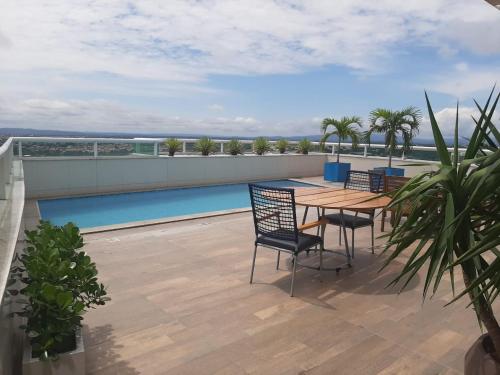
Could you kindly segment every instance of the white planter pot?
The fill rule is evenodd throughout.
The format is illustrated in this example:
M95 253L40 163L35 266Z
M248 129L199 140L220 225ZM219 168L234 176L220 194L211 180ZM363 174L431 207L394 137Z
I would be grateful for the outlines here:
M500 364L494 360L488 352L484 349L483 340L487 337L486 333L478 338L467 352L465 358L464 375L496 375L500 374Z
M60 354L58 360L41 361L37 358L32 358L32 349L28 341L28 339L24 349L23 358L23 375L85 375L85 356L83 339L81 333L81 329L76 330L76 350L62 354Z

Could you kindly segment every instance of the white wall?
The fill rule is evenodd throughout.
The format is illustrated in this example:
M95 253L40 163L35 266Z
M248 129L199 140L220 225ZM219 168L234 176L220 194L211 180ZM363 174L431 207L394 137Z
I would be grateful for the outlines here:
M323 154L300 155L296 154L258 156L254 155L230 156L185 156L140 158L136 157L94 158L25 158L23 162L25 179L26 193L27 198L51 197L143 190L166 187L189 186L269 179L277 179L318 176L323 174L323 165L328 157Z

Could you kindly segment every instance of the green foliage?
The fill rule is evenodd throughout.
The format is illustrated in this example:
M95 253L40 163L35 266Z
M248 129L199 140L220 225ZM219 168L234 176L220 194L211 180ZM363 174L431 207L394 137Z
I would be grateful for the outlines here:
M434 138L441 164L437 172L425 172L414 177L394 195L391 204L396 210L396 222L400 222L401 206L411 207L407 220L395 226L389 236L384 252L391 252L385 266L404 253L405 264L400 274L393 283L403 282L403 288L425 267L424 297L431 291L436 292L444 275L448 274L452 286L455 291L455 273L457 266L462 273L465 287L452 302L464 295L468 295L480 322L484 325L493 341L498 359L500 356L500 329L493 313L492 304L500 292L500 221L500 135L492 119L500 94L493 100L494 88L484 108L475 102L481 114L478 119L474 118L476 125L466 150L464 160L458 163L458 104L455 124L454 155L450 157L426 93L427 105Z
M398 134L402 139L401 147L404 153L410 151L413 144L412 142L415 135L417 135L422 117L419 109L410 106L400 111L393 111L381 108L377 108L370 113L370 127L365 136L369 143L372 133L384 134L386 150L389 155L389 169L392 165L392 156L398 145Z
M165 141L165 146L167 147L169 156L174 156L175 153L181 151L182 149L182 142L175 138L170 138Z
M356 116L348 117L343 116L339 121L334 118L325 118L322 123L321 128L323 135L320 141L320 146L321 150L324 150L325 144L331 136L336 136L338 141L337 152L337 164L340 159L340 143L350 138L353 148L357 147L361 134L359 130L355 127L362 127L362 123L361 118ZM335 129L332 131L328 131L331 126Z
M227 148L228 152L230 155L234 155L243 154L243 146L242 142L236 139L231 139L227 144Z
M287 150L289 145L289 142L285 139L280 139L275 142L275 147L279 152L280 154L284 154Z
M47 222L42 222L35 231L27 231L26 236L28 245L21 257L20 279L25 285L20 292L26 299L25 308L18 314L26 318L26 323L23 327L30 340L34 356L42 359L57 358L58 353L74 349L70 347L64 347L65 343L73 341L75 331L80 326L84 312L95 305L104 305L108 299L104 286L98 282L96 266L85 252L81 250L83 246L83 240L77 227L71 223L61 227L54 226Z
M267 138L263 137L258 137L254 140L253 144L254 152L258 155L262 155L272 150L272 147L270 143Z
M310 140L306 138L304 138L298 143L297 148L297 152L302 154L307 155L311 149L312 148L312 144Z
M195 143L194 148L195 151L200 152L203 156L207 156L212 153L216 152L217 148L217 146L215 142L211 139L207 137L202 137Z

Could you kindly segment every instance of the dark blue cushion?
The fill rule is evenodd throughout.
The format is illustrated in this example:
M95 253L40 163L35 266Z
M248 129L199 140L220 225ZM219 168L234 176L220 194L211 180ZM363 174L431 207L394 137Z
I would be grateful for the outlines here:
M348 214L343 214L344 220L344 225L348 228L353 229L361 227L369 226L373 225L374 222L372 218L360 216L356 216ZM328 220L329 224L341 226L341 219L340 214L337 213L335 214L324 215Z
M309 234L303 233L299 233L298 238L298 245L295 241L283 240L277 239L269 236L261 235L257 237L256 243L275 247L298 252L309 249L322 242L321 237Z

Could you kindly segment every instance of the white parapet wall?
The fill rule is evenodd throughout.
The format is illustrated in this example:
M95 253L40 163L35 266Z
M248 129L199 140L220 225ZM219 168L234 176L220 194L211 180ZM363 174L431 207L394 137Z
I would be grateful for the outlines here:
M115 192L122 192L174 187L232 183L236 182L307 177L322 175L324 162L329 158L326 154L316 154L302 155L296 154L274 155L269 154L264 156L251 155L229 156L206 156L144 157L128 157L70 158L66 157L42 158L25 158L23 162L27 198L58 197L76 195L86 195Z

